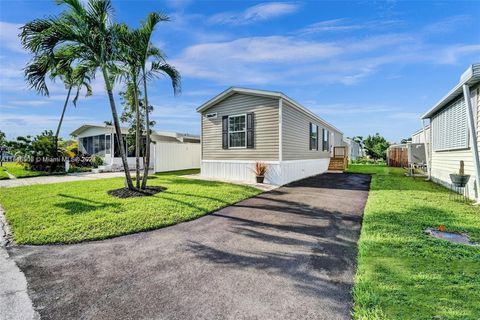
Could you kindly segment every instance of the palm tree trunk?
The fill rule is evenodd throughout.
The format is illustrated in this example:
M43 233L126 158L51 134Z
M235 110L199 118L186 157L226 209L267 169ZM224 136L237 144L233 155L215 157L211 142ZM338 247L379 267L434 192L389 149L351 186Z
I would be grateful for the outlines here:
M150 132L149 109L148 99L147 86L147 82L144 68L142 68L143 83L144 91L144 99L145 115L146 129L146 133L145 160L146 163L144 167L144 174L141 188L145 190L147 183L148 173L150 161Z
M111 107L112 117L114 124L115 130L117 137L117 146L119 150L125 174L126 182L129 189L133 190L134 188L132 181L124 148L123 147L123 140L117 112L113 95L112 89L107 72L105 66L101 67L105 83L110 104Z
M134 91L134 101L135 105L136 121L135 144L136 169L136 188L140 188L140 134L141 136L140 129L140 116L139 105L137 81L136 77L133 77Z
M64 105L62 113L59 121L55 135L55 144L58 151L58 140L59 134L66 110L71 92L72 88L72 87L70 84L68 91L66 99Z

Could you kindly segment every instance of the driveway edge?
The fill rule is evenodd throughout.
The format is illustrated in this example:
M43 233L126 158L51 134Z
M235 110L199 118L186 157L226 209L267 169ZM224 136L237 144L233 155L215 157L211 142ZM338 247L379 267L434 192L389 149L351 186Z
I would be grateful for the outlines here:
M0 288L0 311L1 309L0 320L24 320L22 319L37 320L41 318L35 310L32 302L28 294L27 281L25 276L8 253L7 246L12 243L11 233L5 217L3 208L0 205L0 224L1 230L0 241L0 282L2 285Z

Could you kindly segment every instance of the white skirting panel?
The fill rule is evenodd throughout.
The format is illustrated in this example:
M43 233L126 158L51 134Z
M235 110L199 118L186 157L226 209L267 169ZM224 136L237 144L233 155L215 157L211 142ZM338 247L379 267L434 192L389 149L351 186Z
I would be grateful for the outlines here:
M432 167L431 172L431 180L434 182L444 186L447 188L451 189L451 180L449 174L453 172ZM466 187L468 192L467 197L473 200L477 198L478 191L475 183L476 179L474 174L465 170L465 173L471 175L468 183Z
M282 185L311 176L323 173L328 169L329 159L325 158L323 159L297 160L291 161L264 161L268 166L268 170L265 179L265 184ZM255 182L255 176L254 169L256 161L238 160L202 160L201 165L201 176L208 178L231 180L250 182Z

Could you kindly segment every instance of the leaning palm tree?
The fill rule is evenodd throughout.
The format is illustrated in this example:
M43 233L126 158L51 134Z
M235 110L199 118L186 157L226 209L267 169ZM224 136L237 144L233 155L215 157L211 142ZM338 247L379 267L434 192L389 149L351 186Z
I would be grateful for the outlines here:
M78 54L77 61L91 70L98 70L102 73L109 101L117 139L117 145L121 157L128 189L134 189L127 161L126 154L122 141L122 134L113 93L114 82L110 75L110 68L114 67L117 57L117 36L112 25L112 18L113 8L110 0L89 0L85 6L80 0L57 0L57 4L66 5L67 9L58 16L54 17L34 20L23 27L20 35L24 47L36 55L53 53L61 48L69 48Z
M68 60L62 60L66 58L68 53L63 51L53 55L43 55L37 56L30 62L29 62L24 70L26 80L30 87L34 89L41 95L49 96L49 91L46 82L47 75L52 80L58 77L64 84L67 91L67 94L54 138L58 150L58 138L68 103L70 99L71 91L76 88L76 94L73 100L74 107L75 106L82 88L85 88L87 97L93 93L90 84L91 77L89 69L81 65L74 68L70 65L60 65L60 63L64 64ZM70 56L70 64L74 57Z
M166 63L164 54L151 43L151 38L156 25L161 22L169 21L169 17L160 13L150 13L147 17L146 21L142 23L141 27L138 31L138 35L140 52L141 79L143 83L145 113L146 143L144 173L141 188L145 189L146 187L150 162L150 136L151 132L150 127L149 112L148 91L147 81L162 75L171 78L172 84L175 96L181 92L181 77L179 72L172 66ZM151 63L150 67L146 66L150 61Z

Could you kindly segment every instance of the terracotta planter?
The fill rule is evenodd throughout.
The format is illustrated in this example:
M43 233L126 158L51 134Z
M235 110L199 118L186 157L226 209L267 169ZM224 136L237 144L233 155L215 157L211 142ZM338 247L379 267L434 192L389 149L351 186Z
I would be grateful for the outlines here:
M256 182L259 183L263 183L264 181L264 176L256 176Z
M450 174L450 179L451 177L452 184L458 187L466 187L464 186L468 183L470 176L471 175L464 175L454 174Z

